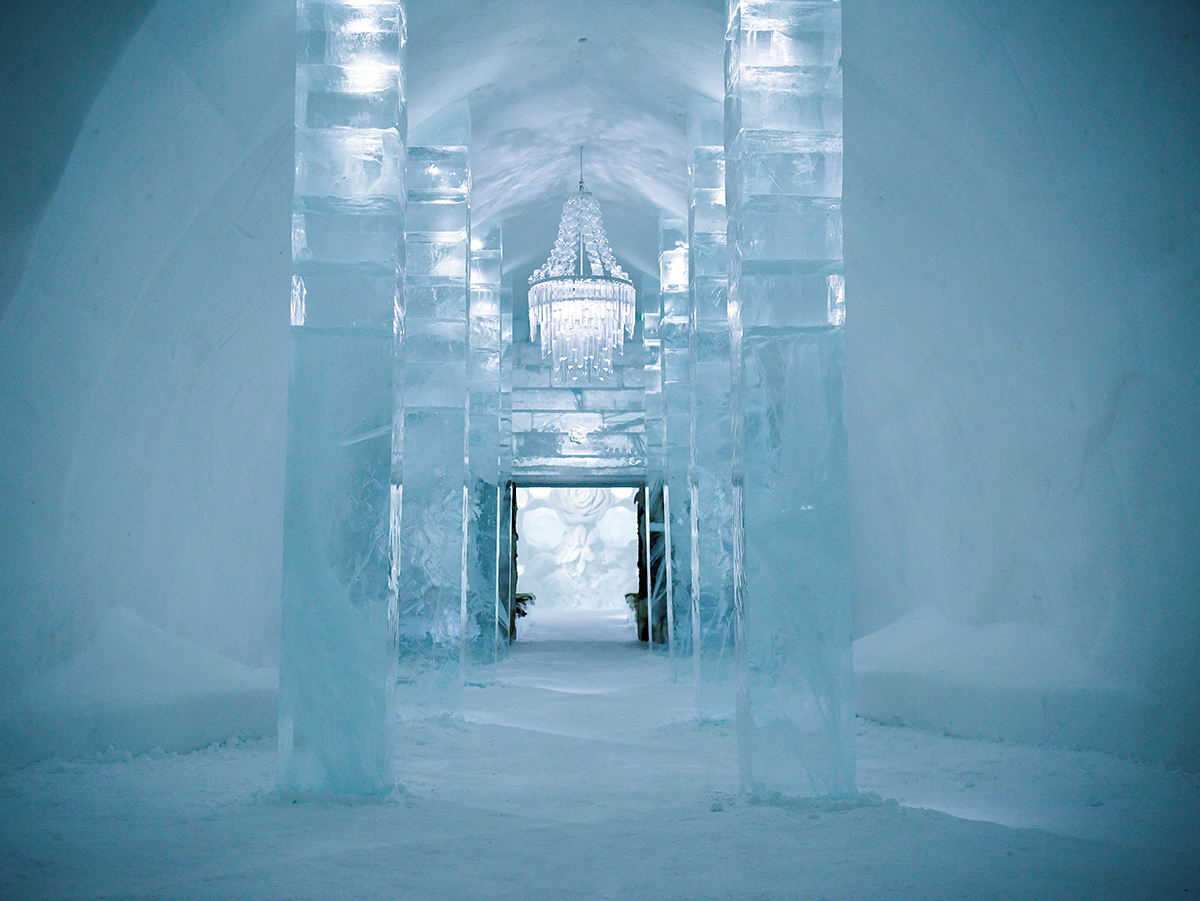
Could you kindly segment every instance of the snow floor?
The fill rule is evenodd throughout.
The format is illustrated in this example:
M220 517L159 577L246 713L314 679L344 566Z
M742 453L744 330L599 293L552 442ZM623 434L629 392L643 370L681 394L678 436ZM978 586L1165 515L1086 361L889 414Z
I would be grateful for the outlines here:
M274 791L274 742L218 744L194 753L106 754L70 762L54 760L0 773L0 899L231 899L685 898L689 899L1200 898L1200 777L1095 753L972 740L860 721L858 731L858 802L767 805L739 796L733 723L696 721L690 683L673 680L671 661L638 645L622 612L590 624L545 611L528 622L509 659L464 690L465 715L398 724L398 789L383 800L341 800L283 796Z

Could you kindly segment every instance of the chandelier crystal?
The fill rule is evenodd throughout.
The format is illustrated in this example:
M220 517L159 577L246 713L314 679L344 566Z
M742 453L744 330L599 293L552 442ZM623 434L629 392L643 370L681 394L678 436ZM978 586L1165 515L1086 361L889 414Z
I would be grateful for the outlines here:
M548 261L530 277L529 308L531 334L540 327L542 356L552 358L554 384L569 384L584 378L588 381L602 381L612 376L614 354L622 351L625 336L632 337L635 324L636 299L632 281L614 259L604 231L598 201L583 187L581 150L581 175L578 192L570 196L564 205L558 236Z

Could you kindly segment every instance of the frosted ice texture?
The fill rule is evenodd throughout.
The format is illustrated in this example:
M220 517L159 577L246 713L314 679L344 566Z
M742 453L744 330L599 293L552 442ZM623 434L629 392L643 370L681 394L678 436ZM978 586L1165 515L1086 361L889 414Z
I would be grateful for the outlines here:
M395 373L399 319L397 295L404 217L402 186L405 128L403 81L404 10L401 3L360 6L302 2L297 7L298 28L292 302L280 666L279 785L282 790L347 794L386 792L392 785L392 730L396 660L396 561L400 494Z
M732 553L733 529L730 459L730 352L727 307L729 276L725 198L725 155L723 145L723 105L697 97L689 109L689 136L694 143L689 158L689 248L690 252L689 383L692 415L688 452L689 529L691 576L690 610L693 641L697 649L693 662L700 716L725 715L724 692L714 687L734 680L734 634Z
M411 132L407 157L406 264L404 282L405 310L403 352L403 430L404 504L401 519L399 613L399 670L398 701L402 713L459 709L459 693L466 670L469 644L483 641L481 624L470 616L470 599L484 576L471 522L490 515L495 528L494 499L483 486L473 486L470 434L473 363L473 345L483 354L479 336L472 336L470 280L470 224L469 111L465 101L452 105Z
M840 3L791 0L731 2L727 46L726 156L731 271L728 313L731 340L734 516L743 526L734 533L735 606L739 614L739 754L743 785L754 792L802 796L842 795L854 792L854 770L851 675L847 460L843 389L844 282L842 276Z

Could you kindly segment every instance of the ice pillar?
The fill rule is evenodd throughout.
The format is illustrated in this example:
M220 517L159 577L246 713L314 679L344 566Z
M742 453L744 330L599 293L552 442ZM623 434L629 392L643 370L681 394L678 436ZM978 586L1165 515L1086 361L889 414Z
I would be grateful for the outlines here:
M401 522L401 555L399 605L399 703L405 712L458 709L466 654L469 583L466 561L474 553L470 543L469 436L469 373L471 358L469 307L470 179L468 148L470 131L469 111L465 101L452 105L414 129L409 142L407 176L404 372L404 507Z
M732 499L730 461L730 349L727 310L729 275L725 197L725 154L723 144L723 105L697 96L689 110L689 211L687 244L689 253L688 361L691 419L688 437L687 478L691 572L690 597L692 636L696 651L692 661L700 716L727 716L731 697L727 689L735 679L732 562Z
M396 553L400 499L395 364L402 318L397 289L403 268L405 109L403 87L405 24L403 3L367 5L301 1L298 6L291 323L280 672L279 786L282 790L343 794L382 793L393 785L392 735L396 653Z
M513 640L513 612L511 608L516 592L516 573L513 561L515 549L512 540L515 512L514 488L512 483L513 459L512 395L514 359L513 336L513 304L511 278L504 280L503 275L498 294L500 335L499 480L500 491L497 502L498 553L496 615L495 655L497 660L507 655L509 643Z
M465 558L466 616L463 635L469 663L493 663L498 654L500 547L502 532L507 535L509 527L502 506L503 482L501 471L501 309L502 229L498 220L471 226L469 296L469 382L466 533Z
M662 296L645 290L640 298L642 306L644 420L645 438L645 499L642 503L644 524L643 548L647 562L645 566L646 584L639 589L648 592L650 610L664 607L669 601L668 581L672 576L666 550L665 535L651 532L651 528L662 527L666 510L663 505L663 493L667 472L667 438L665 418L663 348L661 340ZM669 636L649 635L652 639L670 640Z
M841 4L835 0L730 0L726 49L726 187L730 265L728 312L731 339L734 522L735 606L738 616L738 722L740 767L744 789L802 797L853 793L854 773L848 530L847 446L843 395L844 294L841 210L842 135Z
M671 593L676 612L675 622L686 623L690 621L691 546L690 542L688 477L691 407L689 383L689 269L687 221L663 213L660 217L660 281L662 304L659 331L661 350L662 405L665 427L663 484L667 489L669 528L671 539L670 557ZM682 650L691 650L691 627L681 630Z

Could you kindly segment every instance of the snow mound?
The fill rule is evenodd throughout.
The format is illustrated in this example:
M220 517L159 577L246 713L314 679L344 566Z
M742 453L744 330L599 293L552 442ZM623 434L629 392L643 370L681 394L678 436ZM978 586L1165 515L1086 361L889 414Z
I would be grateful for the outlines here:
M253 669L155 626L125 607L108 609L92 643L73 659L33 680L2 712L9 726L0 740L0 760L11 766L51 757L74 758L110 749L138 754L157 748L167 752L194 750L231 737L250 738L272 735L276 731L278 703L278 669Z
M1174 744L1160 725L1167 719L1162 702L1134 685L1119 681L1061 642L1049 626L1027 621L973 625L956 624L929 607L920 608L886 627L854 642L856 714L876 721L935 729L951 735L1102 751L1124 757L1156 759L1194 771L1200 762L1196 751Z

